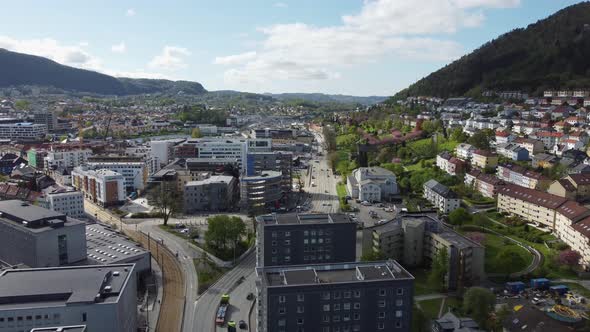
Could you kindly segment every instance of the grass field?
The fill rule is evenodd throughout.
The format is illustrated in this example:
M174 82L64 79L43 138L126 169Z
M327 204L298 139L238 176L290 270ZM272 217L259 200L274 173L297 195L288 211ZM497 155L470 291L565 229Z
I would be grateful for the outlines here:
M420 301L419 304L422 309L422 312L426 315L428 319L434 319L438 318L438 315L442 304L443 298L437 299Z
M512 273L520 271L526 268L533 260L533 256L525 249L515 244L506 244L504 239L496 235L487 233L485 235L485 271L489 273ZM501 267L498 266L496 262L496 258L500 251L505 248L512 248L522 259L523 265L512 265L508 271L501 271Z
M414 269L409 272L415 277L414 286L414 294L415 296L431 294L438 293L438 291L434 288L429 286L427 282L428 274L429 271L425 269Z

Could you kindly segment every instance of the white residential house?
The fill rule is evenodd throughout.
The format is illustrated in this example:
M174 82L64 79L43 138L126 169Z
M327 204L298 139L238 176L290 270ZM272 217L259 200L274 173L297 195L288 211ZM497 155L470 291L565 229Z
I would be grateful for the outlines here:
M347 177L347 190L349 195L354 199L360 199L361 201L378 202L385 200L390 200L392 196L398 194L398 188L395 173L381 167L362 167L353 171L351 175Z
M456 194L449 188L441 184L435 180L431 179L425 183L423 187L424 193L424 198L434 205L437 209L443 213L447 214L456 209L460 207L460 200Z
M461 159L466 160L470 159L472 157L472 153L476 150L476 148L469 144L465 143L461 143L456 146L455 151L456 156Z

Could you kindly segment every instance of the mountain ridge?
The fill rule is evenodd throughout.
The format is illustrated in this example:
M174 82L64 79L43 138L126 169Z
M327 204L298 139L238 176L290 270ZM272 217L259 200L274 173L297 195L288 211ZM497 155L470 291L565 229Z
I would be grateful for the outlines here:
M92 93L107 95L128 95L150 93L184 93L199 94L207 92L199 82L179 81L174 81L159 79L144 79L118 78L94 71L63 65L43 57L15 52L0 48L0 87L6 87L24 85L49 86L69 91Z
M590 87L590 42L590 2L585 1L565 8L524 28L512 30L484 44L472 52L421 79L395 94L392 98L394 100L412 96L426 95L440 97L475 96L486 90L515 90L540 95L544 89Z

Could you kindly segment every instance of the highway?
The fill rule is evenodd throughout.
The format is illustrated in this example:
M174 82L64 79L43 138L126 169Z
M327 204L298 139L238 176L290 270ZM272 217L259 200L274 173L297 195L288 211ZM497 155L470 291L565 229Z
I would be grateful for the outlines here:
M253 289L253 276L255 265L255 251L252 251L233 269L228 272L206 291L202 294L194 304L194 312L192 316L193 321L192 326L198 327L198 332L227 331L227 328L224 329L216 327L214 320L219 303L222 294L230 293L232 295L238 293L242 294L245 291L231 292L239 286ZM237 322L241 319L248 321L247 315L242 312L245 306L243 302L248 302L245 296L235 297L237 296L231 296L230 301L229 318ZM236 308L241 308L238 317L234 317L233 312L237 312ZM241 283L238 281L243 277L249 279Z
M304 189L307 193L311 194L311 206L308 212L329 213L334 213L339 212L339 204L336 190L336 186L339 181L339 177L332 174L331 168L329 167L327 159L327 153L323 146L323 138L320 133L315 133L316 139L319 143L318 150L323 156L315 156L318 162L314 161L310 162L310 170L309 174L305 173L303 178L305 186Z

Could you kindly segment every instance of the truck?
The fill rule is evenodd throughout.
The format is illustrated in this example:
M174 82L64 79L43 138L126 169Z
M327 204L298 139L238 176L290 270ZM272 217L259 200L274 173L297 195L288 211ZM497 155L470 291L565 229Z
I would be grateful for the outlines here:
M215 322L216 322L216 325L220 326L224 325L228 307L229 307L229 302L230 298L228 294L222 294L219 306L217 310Z

